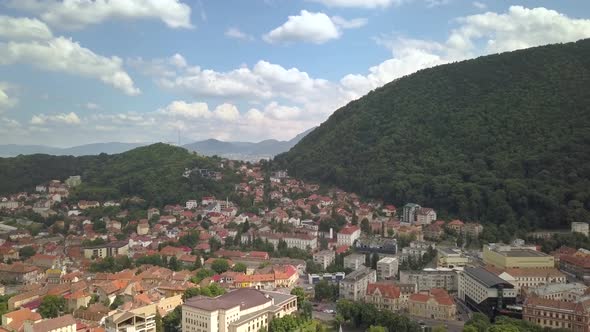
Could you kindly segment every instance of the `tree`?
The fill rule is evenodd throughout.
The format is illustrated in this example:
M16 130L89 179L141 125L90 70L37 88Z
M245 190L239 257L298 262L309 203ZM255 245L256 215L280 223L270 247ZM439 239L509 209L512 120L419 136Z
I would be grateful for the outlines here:
M180 265L176 257L177 256L172 256L169 260L168 264L168 268L171 270L175 271L179 271L180 269Z
M312 315L313 307L310 301L304 300L301 306L302 314L304 318L308 320L312 318Z
M268 330L270 332L290 332L296 330L299 324L298 323L293 315L289 315L279 318L271 319Z
M182 297L183 301L186 301L188 299L192 298L192 297L200 295L201 293L200 289L195 287L190 287L192 288L187 288L184 292Z
M373 234L372 233L372 232L369 221L368 219L364 218L361 222L361 232L367 235Z
M191 282L198 284L199 283L204 279L215 275L215 271L208 269L207 269L201 268L203 269L199 269L193 278L191 278Z
M43 298L39 306L38 310L43 318L53 318L57 317L65 310L66 302L65 298L52 295L48 295Z
M320 210L317 205L312 205L310 209L310 210L313 214L317 214L321 211Z
M154 332L163 332L163 325L162 318L158 310L156 311L155 320L155 327L156 331Z
M36 251L35 250L32 246L26 246L19 249L19 257L24 260L25 260L35 255Z
M180 328L182 316L182 306L180 305L161 319L163 324L164 332L180 332L181 330Z
M317 301L328 300L333 301L337 299L339 291L339 289L337 285L332 284L325 280L321 280L321 281L317 283L314 287L315 293L315 298Z
M387 331L384 327L380 326L371 325L367 330L366 332L387 332Z
M325 237L321 237L319 243L320 241L320 250L324 250L328 249L328 244L329 244L327 239Z
M229 270L229 264L227 260L225 259L215 259L211 265L211 269L217 273L220 274L225 272Z
M295 295L297 298L297 304L299 309L301 308L302 304L305 299L305 292L303 288L300 287L296 287L292 289L290 293L291 295Z
M116 309L125 302L123 296L121 295L117 295L114 300L112 304L110 305L110 309L112 310Z
M239 262L240 263L237 263L233 266L232 271L237 272L244 272L244 274L247 270L247 265L243 263Z
M447 332L447 328L445 326L439 325L433 328L433 332Z

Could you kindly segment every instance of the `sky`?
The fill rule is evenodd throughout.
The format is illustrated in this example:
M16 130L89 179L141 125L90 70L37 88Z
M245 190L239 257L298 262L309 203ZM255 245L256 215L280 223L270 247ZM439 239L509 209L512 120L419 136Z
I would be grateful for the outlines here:
M271 138L285 140L323 122L338 108L393 80L421 69L480 56L553 43L569 42L590 37L590 0L535 1L473 0L0 0L0 144L37 144L65 147L98 142L176 142L179 134L183 143L212 138L237 141L258 141Z

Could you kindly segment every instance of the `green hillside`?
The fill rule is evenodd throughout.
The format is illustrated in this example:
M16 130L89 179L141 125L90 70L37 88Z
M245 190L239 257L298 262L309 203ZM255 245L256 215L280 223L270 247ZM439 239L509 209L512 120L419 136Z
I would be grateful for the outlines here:
M29 191L34 190L35 185L54 179L64 180L71 175L82 175L83 185L75 190L73 199L114 199L137 195L156 205L181 202L190 198L198 198L202 195L216 195L225 196L233 191L233 174L226 172L223 181L216 181L192 175L189 180L181 175L186 168L203 168L219 170L219 159L199 156L179 147L160 143L138 148L120 154L76 157L66 156L32 155L9 158L0 158L0 194L12 193L25 190Z
M540 47L481 58L427 69L392 82L339 109L330 118L287 153L276 157L277 164L288 168L292 175L331 184L372 197L380 198L398 205L413 202L436 208L440 215L527 227L563 227L573 220L590 221L590 39L574 43Z

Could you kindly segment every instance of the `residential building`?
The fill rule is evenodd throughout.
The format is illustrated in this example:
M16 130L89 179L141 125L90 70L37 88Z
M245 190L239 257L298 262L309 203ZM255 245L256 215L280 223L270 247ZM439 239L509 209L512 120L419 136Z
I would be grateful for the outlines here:
M198 206L198 202L195 200L188 200L185 205L186 209L190 210L192 209L196 209Z
M590 254L580 253L579 251L572 255L562 255L559 260L560 270L569 275L573 276L582 281L586 284L590 286Z
M400 271L400 283L411 283L416 285L418 291L425 291L434 288L439 288L444 289L450 292L455 292L458 288L458 271L453 269L445 268L439 268L435 269L428 268L418 271Z
M392 283L368 283L366 293L364 299L366 303L373 304L377 308L381 310L399 311L405 308L405 303L401 299L401 291L399 287Z
M571 225L571 232L574 233L580 233L586 236L589 236L589 224L586 222L572 222Z
M369 283L376 283L376 271L366 267L362 267L349 274L340 282L339 287L339 293L341 298L350 300L354 301L358 301L364 298L366 293L367 288Z
M423 228L424 238L432 240L438 240L444 235L444 231L442 227L438 225L434 224L429 224L431 225L428 225Z
M435 221L437 217L436 212L431 208L419 208L418 210L417 208L415 215L416 217L415 224L420 225L428 225Z
M361 232L360 228L357 226L347 226L340 230L337 234L337 241L338 245L345 245L352 246L356 240L360 238Z
M458 234L459 234L463 232L464 222L460 220L456 219L455 219L446 224L446 228L451 230Z
M553 284L548 284L542 285L535 287L529 287L526 291L526 296L534 296L545 299L557 300L561 301L570 302L575 302L587 295L588 290L588 286L581 283L555 283Z
M557 329L557 328L570 330L574 332L590 332L590 295L574 302L569 302L557 300L547 299L531 296L526 299L523 306L523 320L539 325L545 328Z
M120 255L128 255L128 242L120 241L122 242L111 242L99 245L88 247L83 248L84 258L101 258L112 257Z
M528 246L515 246L499 244L489 244L483 246L483 261L486 265L490 265L501 269L518 268L551 268L555 267L555 262L554 257L536 250L536 248Z
M297 296L275 292L269 292L245 288L235 290L215 298L210 298L198 296L189 299L182 305L182 320L183 332L240 332L257 331L268 326L270 321L274 318L279 318L291 314L297 310Z
M8 264L0 264L0 282L5 283L30 284L35 283L41 278L38 267L31 265L23 264L19 262L18 263Z
M41 321L43 319L39 313L31 311L29 308L22 308L17 310L11 311L2 315L2 327L9 331L22 331L26 321L33 322Z
M481 234L483 230L483 226L482 225L478 223L469 222L464 224L463 231L466 236L473 238L478 238L480 234Z
M443 248L439 247L437 250L437 267L451 268L464 267L469 263L469 258L466 256L464 254L460 248Z
M408 247L402 248L400 259L402 262L410 258L410 257L415 260L421 259L429 250L435 249L436 246L434 242L420 241L411 241Z
M357 252L366 253L375 253L391 255L396 255L398 247L397 244L397 240L393 238L388 238L373 236L371 237L362 237L357 240L354 245Z
M458 283L458 297L469 306L472 310L481 312L491 318L495 317L499 310L505 309L507 305L515 305L517 292L512 284L500 278L496 275L483 268L467 267L459 274Z
M331 250L323 250L313 254L313 260L315 263L320 265L325 270L328 266L334 262L335 258L335 251Z
M326 280L326 281L334 283L338 283L345 278L346 274L343 272L338 272L334 273L314 274L308 274L308 282L311 284L316 284L322 280Z
M343 260L344 262L344 268L348 268L354 270L356 270L360 268L365 264L366 260L366 256L363 254L350 254L346 256L345 256Z
M157 310L156 304L150 304L148 305L129 310L118 310L114 313L108 316L105 321L105 326L106 332L128 332L132 331L143 332L156 332L155 318Z
M69 176L68 179L65 180L65 184L70 187L75 187L79 186L82 182L81 176L79 175L75 175L77 176Z
M277 249L278 245L281 240L286 242L288 248L298 248L302 250L311 250L313 251L317 249L318 245L317 237L308 234L302 233L265 233L261 232L256 234L247 234L249 233L242 234L241 243L247 243L255 238L259 238L264 241L268 240L269 243L273 244L274 248Z
M382 257L377 263L377 280L389 280L394 279L397 277L399 266L398 257Z
M26 321L24 325L24 332L77 332L77 324L74 318L70 313L66 315L34 322Z
M411 316L440 320L454 320L456 317L456 306L451 296L443 289L434 288L427 292L422 292L410 295L408 302L408 311Z
M148 220L144 219L142 221L141 219L137 225L137 234L141 236L142 235L147 235L149 232L150 228Z
M0 201L0 210L3 209L9 209L7 210L15 209L19 208L21 204L19 201Z
M416 219L416 213L421 207L420 205L413 203L409 203L403 206L402 221L406 223L414 223Z

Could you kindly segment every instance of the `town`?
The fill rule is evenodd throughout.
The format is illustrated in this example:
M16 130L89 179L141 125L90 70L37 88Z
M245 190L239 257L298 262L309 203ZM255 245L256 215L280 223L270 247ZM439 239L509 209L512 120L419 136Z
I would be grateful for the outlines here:
M298 180L281 170L271 172L257 163L236 163L224 160L224 166L241 178L234 195L250 203L248 207L227 197L202 196L172 205L150 206L141 196L107 201L71 200L70 195L85 179L78 175L37 184L33 192L20 192L0 198L0 266L2 331L154 332L169 331L323 331L350 326L375 328L379 325L402 330L481 331L477 324L513 319L544 328L559 328L582 332L590 332L590 251L564 242L548 248L541 244L556 235L589 239L589 223L575 222L568 231L536 231L523 238L489 240L485 225L469 220L441 220L434 209L409 202L400 207L375 200L367 200L355 194ZM203 169L186 170L183 177L199 176L223 182L222 173Z

